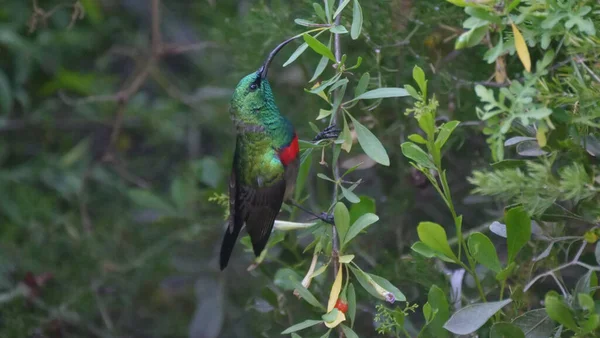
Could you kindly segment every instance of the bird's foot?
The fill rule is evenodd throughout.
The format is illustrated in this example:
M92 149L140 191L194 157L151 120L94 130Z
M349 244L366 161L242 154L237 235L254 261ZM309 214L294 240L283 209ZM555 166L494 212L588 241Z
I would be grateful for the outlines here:
M317 134L313 140L313 142L315 142L326 139L337 139L339 135L341 132L341 130L337 128L335 124L329 126Z
M334 217L333 214L325 212L322 212L319 217L322 221L332 225L335 225L334 221Z
M334 219L333 214L329 214L325 212L323 212L319 215L316 214L302 206L294 201L288 201L289 204L300 209L306 213L313 216L318 219L324 222L329 224L334 225Z

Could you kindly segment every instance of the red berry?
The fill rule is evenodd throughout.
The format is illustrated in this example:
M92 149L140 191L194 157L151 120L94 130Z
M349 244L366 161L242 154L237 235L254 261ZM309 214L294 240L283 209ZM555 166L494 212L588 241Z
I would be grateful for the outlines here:
M348 310L348 304L342 300L340 299L338 299L336 303L335 308L336 308L343 313L346 313Z

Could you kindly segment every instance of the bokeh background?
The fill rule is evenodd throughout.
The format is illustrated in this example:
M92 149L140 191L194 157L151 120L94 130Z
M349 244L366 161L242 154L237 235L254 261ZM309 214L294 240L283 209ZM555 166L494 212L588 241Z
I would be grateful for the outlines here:
M302 31L293 19L311 17L313 1L259 0L186 0L168 1L138 0L0 0L0 337L277 337L283 329L312 315L310 307L298 300L278 277L285 273L306 271L311 255L302 251L309 239L296 233L284 233L265 261L251 272L246 270L255 257L240 244L226 272L218 271L217 255L224 227L224 208L209 198L226 192L234 144L234 134L228 111L229 98L239 78L257 69L271 49L286 38ZM466 229L480 227L503 212L502 207L483 197L470 196L469 173L488 164L489 152L475 114L472 81L487 81L494 69L482 60L483 46L454 52L454 38L460 33L464 12L443 0L361 0L364 14L364 34L357 42L344 35L341 49L352 60L361 55L365 60L354 76L367 72L382 86L400 87L410 82L414 64L424 68L430 81L430 89L440 101L440 116L464 121L449 144L444 159L459 214L463 214ZM424 304L428 288L435 282L445 286L443 270L409 254L419 220L429 220L453 228L451 217L426 179L411 169L399 146L415 128L414 121L403 114L411 99L393 99L357 115L382 141L392 159L389 168L373 164L357 149L341 158L343 167L366 161L350 178L364 180L356 191L365 201L371 198L381 219L353 247L364 269L387 278L404 292L411 303ZM317 118L321 100L304 92L319 57L308 52L287 68L281 65L300 43L294 42L280 53L269 74L279 108L294 123L301 138L308 140L314 136L308 121L324 126ZM305 190L311 195L306 204L316 211L324 210L330 203L331 187L315 175L328 172L316 154ZM374 337L374 301L360 290L356 330L363 337ZM315 293L328 294L328 275L311 286ZM295 219L302 220L306 217L296 212ZM418 312L410 320L420 322Z

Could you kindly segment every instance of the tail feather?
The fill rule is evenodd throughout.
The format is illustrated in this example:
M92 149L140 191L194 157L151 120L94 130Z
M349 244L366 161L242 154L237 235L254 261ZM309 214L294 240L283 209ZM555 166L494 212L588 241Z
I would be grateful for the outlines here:
M241 227L237 227L230 231L230 228L227 229L224 236L221 247L220 256L220 268L222 272L227 266L238 237L239 233L240 233Z

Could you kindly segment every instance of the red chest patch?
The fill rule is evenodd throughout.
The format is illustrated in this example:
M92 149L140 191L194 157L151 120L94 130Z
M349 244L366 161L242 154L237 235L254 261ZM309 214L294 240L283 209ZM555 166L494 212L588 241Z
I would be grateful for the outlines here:
M279 150L279 156L281 161L284 166L286 166L297 158L299 151L298 137L295 133L294 136L290 144L284 147Z

